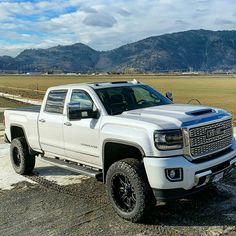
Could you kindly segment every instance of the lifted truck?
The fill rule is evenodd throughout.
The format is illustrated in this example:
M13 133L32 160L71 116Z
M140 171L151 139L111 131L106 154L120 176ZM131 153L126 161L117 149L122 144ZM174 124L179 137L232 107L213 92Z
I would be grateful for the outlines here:
M202 190L230 173L236 167L236 147L233 135L231 114L221 109L194 105L176 104L149 86L136 81L126 82L92 83L65 85L49 88L41 106L5 110L5 138L11 143L10 156L12 164L16 172L20 174L28 174L33 171L35 164L35 157L38 156L51 163L80 173L102 179L106 185L107 195L115 211L122 217L133 222L141 221L157 200L164 200L181 198Z

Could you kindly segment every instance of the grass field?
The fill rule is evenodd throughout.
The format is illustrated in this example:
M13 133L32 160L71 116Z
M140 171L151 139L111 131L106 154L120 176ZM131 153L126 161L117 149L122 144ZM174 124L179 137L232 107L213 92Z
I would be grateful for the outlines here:
M17 107L27 106L27 104L17 101L12 100L5 98L0 97L0 107L16 108Z
M3 112L1 108L13 108L27 106L27 104L12 100L0 97L0 124L3 120Z
M204 105L208 105L223 108L233 113L236 118L236 76L230 75L190 76L175 76L165 75L161 76L149 75L115 75L111 76L0 76L0 91L17 94L21 94L22 96L34 98L43 98L43 93L48 87L61 84L73 83L90 82L107 81L130 80L136 79L137 80L148 84L154 87L163 93L167 91L172 91L174 96L175 103L187 103L192 98L196 98ZM37 89L41 91L36 92Z

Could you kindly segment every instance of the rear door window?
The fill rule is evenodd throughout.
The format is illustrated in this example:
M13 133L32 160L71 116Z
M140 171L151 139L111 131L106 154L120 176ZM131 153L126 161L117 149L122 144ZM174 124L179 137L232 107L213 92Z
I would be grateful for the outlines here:
M49 92L46 103L45 107L45 111L47 112L54 113L62 114L63 112L65 101L67 93L67 90L53 90Z

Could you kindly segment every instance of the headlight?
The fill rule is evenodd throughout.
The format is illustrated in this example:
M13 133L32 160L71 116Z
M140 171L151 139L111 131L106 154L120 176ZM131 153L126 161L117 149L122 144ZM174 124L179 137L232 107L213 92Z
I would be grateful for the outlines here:
M154 134L154 142L157 149L162 150L168 150L181 149L183 146L183 138L182 131L180 130L163 130L159 131L155 131Z

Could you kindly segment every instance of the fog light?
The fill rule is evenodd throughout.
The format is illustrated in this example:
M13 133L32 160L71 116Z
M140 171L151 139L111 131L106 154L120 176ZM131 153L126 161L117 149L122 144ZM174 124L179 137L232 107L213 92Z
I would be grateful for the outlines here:
M183 169L181 168L175 168L171 169L167 169L165 170L166 178L170 181L172 182L181 181L183 180Z
M176 170L170 170L169 173L170 178L173 179L174 179L174 178L176 174Z

